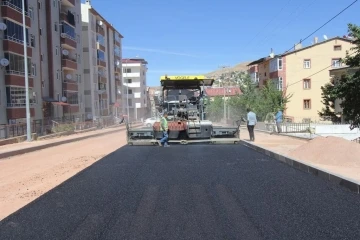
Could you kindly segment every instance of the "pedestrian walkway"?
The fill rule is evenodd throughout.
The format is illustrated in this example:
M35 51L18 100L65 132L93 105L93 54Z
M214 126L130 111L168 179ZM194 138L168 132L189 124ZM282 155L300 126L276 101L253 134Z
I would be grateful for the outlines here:
M291 153L296 149L302 147L307 144L310 144L312 140L299 139L294 137L290 137L282 135L265 133L266 132L255 131L255 141L250 143L267 149L271 151L282 155L288 157L292 158ZM309 160L304 153L304 157L297 158L303 162L311 164L313 166L318 167L325 170L338 175L360 182L360 168L356 167L346 166L339 164L334 164L334 160L322 159L316 162ZM240 139L245 141L249 141L249 134L245 129L240 132ZM321 154L317 154L317 159L324 157L326 156ZM340 163L342 159L339 159L338 162ZM324 146L324 150L328 146ZM306 155L309 155L308 151ZM321 164L317 163L321 161Z
M14 155L21 154L26 153L27 150L32 151L29 149L39 148L39 149L56 146L56 144L62 144L78 140L76 139L81 140L85 138L94 137L110 133L116 131L126 130L126 125L114 125L114 126L98 130L91 131L87 132L83 132L72 134L67 136L63 136L49 139L34 141L28 142L24 142L12 144L0 146L0 158L7 157L8 153L14 153ZM141 124L135 124L134 127L141 126ZM17 154L16 152L22 152Z

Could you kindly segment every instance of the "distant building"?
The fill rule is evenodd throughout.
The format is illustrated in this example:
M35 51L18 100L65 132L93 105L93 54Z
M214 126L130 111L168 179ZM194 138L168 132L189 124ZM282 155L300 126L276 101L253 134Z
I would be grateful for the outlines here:
M315 38L313 44L304 48L300 44L296 45L293 50L283 54L272 57L266 57L262 58L249 64L250 73L254 76L258 76L260 88L267 81L272 81L275 85L277 89L283 91L287 94L293 94L293 96L288 104L285 113L289 118L295 121L320 121L318 113L323 107L321 100L321 86L324 86L329 80L328 74L325 68L337 68L341 67L340 59L345 57L346 53L352 46L351 39L340 37L335 37L320 42Z
M91 6L90 1L86 1L86 4L81 4L82 14L82 35L84 48L83 49L83 61L85 84L85 109L86 119L91 119L99 117L109 117L115 115L119 116L122 110L121 91L121 60L122 56L121 43L123 36L105 19Z
M225 99L227 99L230 97L237 96L235 95L241 94L241 91L239 87L229 87L225 88L221 87L213 87L211 88L205 88L205 92L206 96L210 98L210 101L213 101L216 96L222 97L224 100L224 96L225 94Z
M150 105L148 108L147 85L147 81L146 77L147 71L147 60L140 58L130 58L126 59L122 59L123 77L124 96L123 103L123 107L125 114L127 111L127 106L129 109L129 119L135 120L139 120L142 118L146 118L150 113Z

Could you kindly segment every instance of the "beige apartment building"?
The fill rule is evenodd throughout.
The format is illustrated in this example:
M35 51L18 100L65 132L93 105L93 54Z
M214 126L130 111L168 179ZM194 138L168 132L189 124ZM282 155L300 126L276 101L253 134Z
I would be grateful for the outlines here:
M271 57L265 57L253 62L248 65L250 74L256 75L252 71L257 70L256 74L259 78L260 87L266 81L271 80L279 90L283 91L287 94L293 95L286 107L285 115L290 119L297 122L302 121L321 121L318 113L323 107L321 96L321 87L329 82L328 68L333 69L341 67L340 59L346 56L346 50L350 51L352 46L351 39L340 37L336 37L320 41L315 37L312 45L304 47L299 44L295 46L293 51ZM256 68L252 67L256 65Z
M3 65L0 70L0 124L14 124L26 122L25 74L29 76L30 111L32 121L40 120L82 117L84 112L81 92L83 92L82 67L80 63L82 56L82 48L80 36L76 33L82 32L80 18L81 13L80 0L25 0L25 8L27 35L28 73L25 73L23 48L24 40L22 16L22 0L3 1L1 3L1 18L6 27L1 31L0 50Z
M82 20L83 57L83 63L85 83L85 114L87 120L103 117L118 115L122 112L122 93L121 89L122 69L122 51L121 44L123 36L92 7L90 1L86 1L85 4L81 4Z

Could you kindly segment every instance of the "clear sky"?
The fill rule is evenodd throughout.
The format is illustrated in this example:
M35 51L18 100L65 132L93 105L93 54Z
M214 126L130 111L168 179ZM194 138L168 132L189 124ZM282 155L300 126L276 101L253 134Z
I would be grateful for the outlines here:
M124 36L123 43L123 58L140 56L148 61L148 68L147 85L152 86L159 85L159 76L166 74L170 75L203 74L215 70L221 66L234 65L243 61L255 60L268 55L272 47L275 54L284 52L303 39L355 0L277 0L271 1L263 0L107 0L92 0L91 3L98 12L112 24ZM303 43L303 45L310 45L313 37L317 36L322 40L324 34L330 37L347 35L347 23L354 23L360 25L360 0L351 7Z

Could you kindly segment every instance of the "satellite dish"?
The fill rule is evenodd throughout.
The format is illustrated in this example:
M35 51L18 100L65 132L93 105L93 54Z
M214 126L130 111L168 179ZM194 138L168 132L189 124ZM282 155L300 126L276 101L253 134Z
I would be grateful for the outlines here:
M103 23L100 19L100 21L98 21L98 23L101 27L103 24Z
M61 33L60 35L62 38L66 38L66 34L65 33Z
M326 40L329 38L325 35L323 35L323 38Z
M64 95L61 99L62 102L66 102L67 100L67 99Z
M274 58L274 53L271 53L269 54L270 58Z
M69 51L65 49L62 50L63 55L67 56L69 53Z
M118 61L116 61L116 65L119 66L120 64L120 62Z
M1 66L5 67L9 65L9 60L5 58L1 59L0 62Z
M119 93L117 94L121 94L121 92L119 88L117 92Z
M66 77L69 81L70 80L72 79L72 75L71 74L67 74Z
M33 92L33 97L36 97L36 92Z
M5 30L7 29L7 25L5 23L1 22L0 25L0 30L4 31Z

